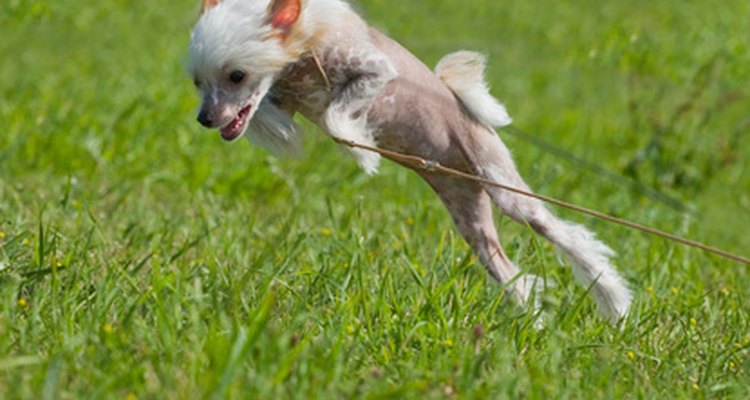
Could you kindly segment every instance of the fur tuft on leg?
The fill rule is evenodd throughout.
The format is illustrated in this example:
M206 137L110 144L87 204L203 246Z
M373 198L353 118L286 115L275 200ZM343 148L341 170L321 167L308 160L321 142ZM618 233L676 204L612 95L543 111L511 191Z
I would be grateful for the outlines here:
M553 219L544 230L547 238L561 249L571 262L573 274L584 287L591 287L591 293L603 314L607 315L613 322L617 322L627 314L632 300L632 296L625 281L611 265L610 258L615 254L608 246L596 239L594 234L580 225L557 219Z
M520 304L524 304L533 299L533 307L535 311L541 310L541 300L542 294L546 286L547 286L545 280L536 275L527 273L518 276L513 284L514 293L516 297L516 301Z
M591 287L591 294L598 305L601 312L615 322L623 318L627 313L631 303L632 297L625 281L612 266L610 258L615 254L609 247L596 239L594 234L582 226L559 219L551 212L539 200L522 196L496 187L485 185L484 188L501 211L521 224L527 224L536 232L557 246L571 262L573 272L579 282L587 287ZM523 190L530 190L519 175L508 150L497 135L483 132L472 137L478 142L472 144L474 164L479 166L478 173L488 179Z
M296 157L300 155L301 151L301 131L290 115L286 111L282 110L265 99L260 102L259 108L254 116L249 122L247 135L246 136L250 142L263 148L276 156L283 156Z
M333 108L329 108L324 115L324 121L329 132L340 132L337 138L351 141L373 147L377 146L373 138L372 134L367 128L366 116L354 119L344 115L339 111ZM381 157L378 153L362 149L345 146L343 147L353 155L364 172L369 175L375 175L378 171ZM332 137L335 134L331 133Z
M511 124L512 120L504 106L491 96L489 89L484 79L484 71L486 63L486 57L479 53L464 51L460 51L444 56L436 66L435 72L439 77L461 101L471 114L480 122L491 127L502 127Z

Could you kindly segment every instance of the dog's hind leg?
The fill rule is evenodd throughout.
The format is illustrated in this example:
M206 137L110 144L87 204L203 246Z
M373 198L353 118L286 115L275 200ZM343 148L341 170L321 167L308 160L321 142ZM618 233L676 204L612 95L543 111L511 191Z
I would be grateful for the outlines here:
M507 289L517 302L524 303L528 300L535 283L535 277L526 275L518 276L519 270L508 258L502 249L494 223L490 198L483 188L476 183L449 176L426 173L420 173L438 195L452 216L455 226L472 248L493 278L504 284L508 285Z
M516 221L529 224L534 230L558 246L572 261L574 274L583 285L592 287L592 293L601 310L613 320L620 320L627 312L631 302L631 295L625 282L611 265L609 259L614 254L606 245L595 239L594 234L582 226L557 219L539 200L512 193L486 184L485 189L499 208ZM436 68L436 73L462 102L467 111L477 123L472 130L456 137L462 148L464 155L473 165L474 172L484 177L518 189L529 190L518 173L508 150L490 126L504 126L511 122L506 109L490 95L483 77L485 58L480 54L469 52L457 52L444 57Z
M520 223L527 224L535 231L556 245L571 261L574 274L581 284L592 288L591 292L601 311L616 322L626 315L631 303L631 294L625 281L611 265L610 260L614 253L608 246L596 239L594 234L582 226L559 219L547 209L540 200L513 193L494 186L485 185L484 189L488 192L495 204L506 214ZM489 129L483 129L473 132L468 158L472 160L477 173L484 177L509 186L528 191L530 190L518 173L508 150L497 135Z

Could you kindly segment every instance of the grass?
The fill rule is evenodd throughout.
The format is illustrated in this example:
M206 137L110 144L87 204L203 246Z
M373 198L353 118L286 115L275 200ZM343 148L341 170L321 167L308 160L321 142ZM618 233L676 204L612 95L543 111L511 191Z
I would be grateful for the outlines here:
M556 257L549 244L498 216L503 241L514 262L556 285L544 293L544 329L537 330L528 309L513 306L486 274L456 234L438 200L414 174L386 162L379 176L367 179L349 158L321 135L306 135L307 157L281 161L243 143L226 145L193 122L198 100L183 69L189 32L198 6L180 3L7 0L0 7L0 115L4 125L0 140L0 398L201 398L747 398L750 394L749 267L560 210L566 218L586 223L619 252L618 264L637 296L630 319L618 328L608 325ZM537 191L747 254L750 217L749 128L750 2L733 0L722 3L666 1L445 1L396 3L382 0L362 0L358 6L369 19L431 64L450 51L466 47L490 54L489 80L521 128L584 159L675 198L696 211L688 216L612 180L500 131L529 182Z

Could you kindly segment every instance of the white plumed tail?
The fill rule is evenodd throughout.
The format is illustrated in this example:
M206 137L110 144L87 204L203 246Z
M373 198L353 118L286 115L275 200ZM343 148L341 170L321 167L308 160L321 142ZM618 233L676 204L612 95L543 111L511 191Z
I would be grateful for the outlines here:
M435 72L438 76L462 102L471 114L482 123L491 127L502 127L511 124L512 120L504 106L491 96L489 89L484 79L484 71L486 63L486 57L480 53L465 51L461 51L445 55L435 67Z

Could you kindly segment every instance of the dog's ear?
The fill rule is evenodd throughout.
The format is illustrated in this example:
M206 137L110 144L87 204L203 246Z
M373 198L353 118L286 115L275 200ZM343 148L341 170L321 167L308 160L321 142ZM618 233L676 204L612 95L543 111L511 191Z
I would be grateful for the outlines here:
M281 32L282 37L286 36L297 21L301 13L302 7L300 0L272 0L268 8L269 18L270 23L273 27Z
M202 4L201 13L202 14L206 13L209 10L219 4L221 0L203 0Z

